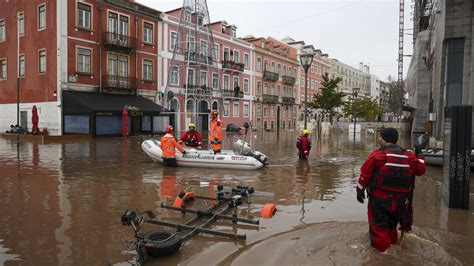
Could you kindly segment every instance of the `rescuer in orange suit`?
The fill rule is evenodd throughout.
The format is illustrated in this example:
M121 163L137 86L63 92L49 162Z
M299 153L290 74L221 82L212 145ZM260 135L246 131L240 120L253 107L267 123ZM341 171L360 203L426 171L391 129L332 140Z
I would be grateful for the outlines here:
M210 140L212 150L214 151L214 154L221 153L221 146L223 137L222 136L222 129L223 125L222 121L218 118L218 114L219 114L217 110L213 110L211 113L212 116L211 121L211 127L209 140Z
M161 139L161 145L163 162L165 167L176 167L177 165L175 149L176 147L183 155L187 153L186 152L182 146L177 142L173 135L173 127L170 125L166 127L166 133Z

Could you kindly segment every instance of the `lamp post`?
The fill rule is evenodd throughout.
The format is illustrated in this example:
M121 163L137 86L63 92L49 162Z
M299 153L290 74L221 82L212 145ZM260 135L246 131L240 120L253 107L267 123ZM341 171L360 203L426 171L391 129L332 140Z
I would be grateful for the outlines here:
M356 121L355 108L355 104L358 94L360 90L360 88L353 88L352 95L353 93L353 102L352 106L353 116L353 124L354 122L353 131L353 136L354 142L355 144L356 127Z
M303 68L305 72L305 89L304 118L304 129L307 129L307 78L307 74L313 60L314 50L312 46L307 47L301 50L305 51L300 54L300 59L301 65Z

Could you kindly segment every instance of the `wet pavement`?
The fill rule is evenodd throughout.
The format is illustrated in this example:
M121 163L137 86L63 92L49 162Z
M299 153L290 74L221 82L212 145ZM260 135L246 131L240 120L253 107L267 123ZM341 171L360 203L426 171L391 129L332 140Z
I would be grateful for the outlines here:
M246 241L236 241L212 236L198 236L185 243L179 252L169 257L150 261L149 265L216 265L276 265L352 264L474 264L474 197L471 191L470 211L448 209L440 196L441 168L429 167L426 175L417 179L414 204L414 233L409 235L403 248L395 245L385 254L380 254L370 248L366 220L366 206L356 202L354 189L361 164L376 146L373 136L359 136L354 144L345 133L317 141L313 139L310 161L298 161L295 146L296 133L286 131L281 133L265 132L252 137L253 147L269 156L270 165L260 170L248 171L183 168L167 169L149 159L140 149L140 138L134 137L124 141L120 138L100 139L71 143L39 145L30 143L21 143L18 152L16 142L0 139L0 264L15 265L82 265L127 264L131 257L123 252L127 249L125 241L133 239L133 229L120 225L120 215L127 209L153 210L161 220L184 221L181 214L160 208L161 203L172 203L176 194L183 190L191 190L203 195L212 195L215 183L230 186L241 184L252 186L257 190L276 193L273 198L254 198L252 206L240 206L240 214L257 219L262 205L267 202L276 202L278 211L273 219L262 219L259 227L243 226L228 227L229 223L221 222L212 227L248 235ZM143 231L162 230L159 226L146 225ZM234 135L227 135L226 141L228 146ZM409 147L408 141L402 141L402 146Z

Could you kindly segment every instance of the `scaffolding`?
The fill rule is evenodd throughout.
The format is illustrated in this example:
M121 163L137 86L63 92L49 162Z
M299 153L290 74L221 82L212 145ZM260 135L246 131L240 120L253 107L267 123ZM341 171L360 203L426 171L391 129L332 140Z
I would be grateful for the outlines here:
M164 106L170 107L171 101L177 93L182 100L184 96L184 108L180 108L179 116L184 115L184 124L195 122L200 130L207 129L208 125L203 122L207 119L198 119L208 117L211 109L218 109L221 114L223 107L222 99L220 96L220 86L221 76L217 60L218 56L218 46L215 45L211 27L209 13L206 0L184 0L181 11L177 33L174 40L171 40L173 53L169 70L165 89Z

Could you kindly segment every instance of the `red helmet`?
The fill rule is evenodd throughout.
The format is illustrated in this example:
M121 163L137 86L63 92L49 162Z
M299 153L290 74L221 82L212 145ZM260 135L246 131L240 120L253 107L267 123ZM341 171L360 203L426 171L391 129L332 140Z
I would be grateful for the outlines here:
M168 125L166 128L166 133L172 133L173 131L173 126L172 125Z

